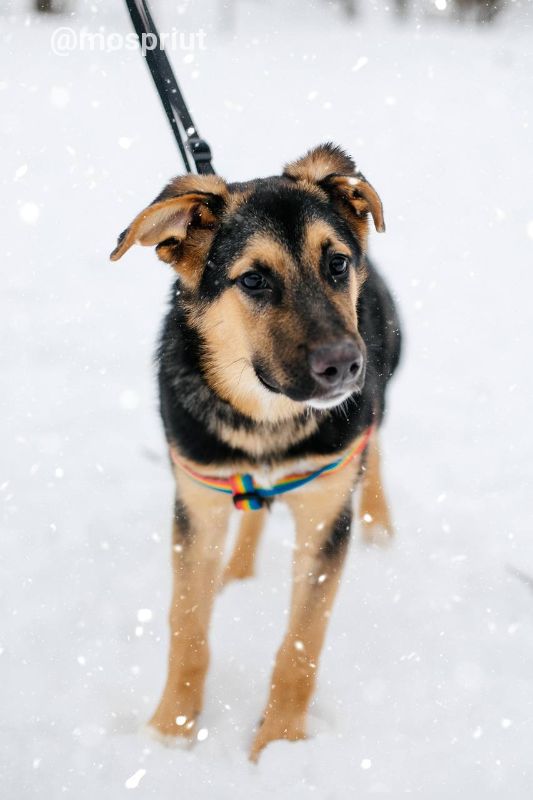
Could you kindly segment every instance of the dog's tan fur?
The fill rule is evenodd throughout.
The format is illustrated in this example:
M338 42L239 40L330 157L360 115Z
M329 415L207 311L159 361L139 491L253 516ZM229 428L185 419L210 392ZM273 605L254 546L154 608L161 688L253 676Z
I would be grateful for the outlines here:
M359 516L361 521L363 536L368 543L384 544L394 533L381 476L379 446L377 433L374 433L369 446L362 484Z
M162 697L149 724L162 736L193 737L198 716L202 709L204 684L209 661L208 632L213 600L220 583L221 567L231 506L224 495L209 491L192 481L176 467L175 474L177 495L187 510L187 523L176 513L173 526L172 562L173 570L173 590L169 617L170 631L170 648L167 681Z
M288 627L277 655L268 698L260 726L252 746L251 757L254 761L266 744L277 739L297 740L305 737L307 709L314 689L320 655L332 606L339 584L346 553L346 545L338 549L334 558L325 556L324 549L331 532L331 526L341 510L351 503L351 496L360 464L352 463L344 470L311 485L305 496L287 496L287 502L296 521L296 543L293 561L293 587Z
M254 575L257 549L267 517L266 508L251 514L245 514L241 520L237 540L232 554L225 568L223 578L223 586L234 580L250 578Z

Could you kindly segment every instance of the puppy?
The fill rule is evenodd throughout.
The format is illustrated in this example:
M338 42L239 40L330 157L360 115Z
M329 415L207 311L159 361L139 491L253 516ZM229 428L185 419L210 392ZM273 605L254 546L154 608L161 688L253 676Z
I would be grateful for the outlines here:
M386 229L379 196L340 147L325 143L286 167L281 176L230 184L215 176L186 175L172 180L152 204L139 214L120 236L111 260L118 260L134 244L155 246L158 257L172 266L178 274L159 347L159 381L161 412L176 484L172 560L174 583L170 614L170 652L167 683L150 725L163 737L193 737L201 708L209 657L208 630L214 596L221 583L253 575L256 548L269 506L278 497L288 504L295 520L294 583L288 627L278 653L265 709L250 752L253 760L271 740L305 738L307 709L314 689L319 658L346 554L352 521L354 489L362 483L359 516L368 539L393 533L380 477L378 430L384 412L386 388L400 355L400 328L391 295L366 256L369 215L378 231ZM235 550L224 571L222 561L229 517L234 506L244 513Z

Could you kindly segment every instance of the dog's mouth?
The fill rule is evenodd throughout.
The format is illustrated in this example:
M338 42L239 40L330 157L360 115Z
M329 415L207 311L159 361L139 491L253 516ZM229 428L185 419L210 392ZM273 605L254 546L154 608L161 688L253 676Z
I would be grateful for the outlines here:
M261 385L271 393L284 395L296 402L302 403L311 408L322 410L330 409L342 404L351 396L355 393L357 394L361 392L364 378L339 388L340 390L330 392L317 390L316 385L311 392L299 390L295 388L283 388L268 375L263 368L254 365L254 370L257 378Z
M361 391L356 386L343 392L332 394L326 394L313 397L306 401L306 406L319 410L325 410L337 407L343 403L355 393L359 393Z
M263 371L256 367L254 367L255 372L257 377L259 381L265 388L274 393L278 394L282 393L281 388L274 383L271 379L266 377Z

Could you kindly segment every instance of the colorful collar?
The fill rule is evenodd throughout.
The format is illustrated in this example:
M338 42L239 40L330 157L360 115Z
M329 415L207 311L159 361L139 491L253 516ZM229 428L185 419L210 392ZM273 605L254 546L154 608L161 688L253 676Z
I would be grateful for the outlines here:
M240 510L258 510L262 508L265 500L298 488L323 475L338 472L354 458L365 450L375 426L371 425L359 436L354 445L344 456L316 470L288 475L269 488L261 487L256 484L252 475L248 473L240 473L227 477L216 477L203 475L187 466L185 462L180 459L174 446L170 445L170 453L172 461L191 478L197 482L213 490L231 495L236 508Z

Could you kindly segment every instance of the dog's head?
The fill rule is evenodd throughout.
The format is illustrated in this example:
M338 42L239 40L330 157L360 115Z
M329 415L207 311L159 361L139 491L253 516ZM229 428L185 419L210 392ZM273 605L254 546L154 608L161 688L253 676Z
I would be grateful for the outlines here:
M256 418L278 419L300 413L305 405L320 409L337 406L364 385L366 350L358 330L357 301L365 275L365 255L369 213L378 232L384 230L382 206L376 191L357 170L353 161L335 146L326 143L286 166L282 176L229 185L217 176L183 176L172 181L152 204L139 214L120 237L111 258L117 260L134 244L155 245L158 256L173 266L181 278L181 300L189 321L201 339L204 375L213 389L244 413Z

